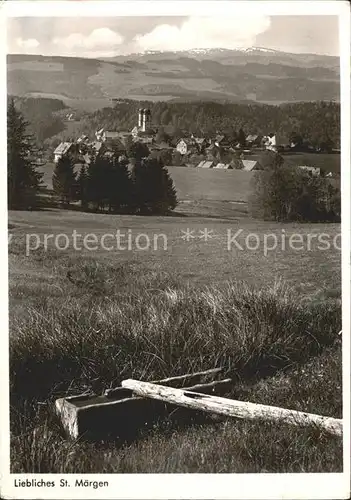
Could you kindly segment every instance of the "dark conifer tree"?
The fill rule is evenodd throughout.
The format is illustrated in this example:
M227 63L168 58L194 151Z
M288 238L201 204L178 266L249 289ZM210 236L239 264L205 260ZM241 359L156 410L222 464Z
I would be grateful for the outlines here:
M85 209L87 208L88 199L87 198L88 180L87 169L85 165L82 165L77 178L77 199L80 200L82 208Z
M110 210L118 213L119 212L127 210L130 206L132 201L132 192L133 188L127 160L119 159L115 158L111 164L110 167L107 181L109 190L109 194L108 194Z
M134 192L135 205L138 212L145 213L164 214L174 209L177 204L177 200L176 191L172 180L167 170L161 161L154 158L148 158L136 163L133 170Z
M246 145L246 137L245 133L241 127L238 133L238 141L241 147L245 147Z
M63 155L58 161L55 168L52 181L53 185L53 189L55 193L59 198L61 203L65 205L69 204L72 201L77 198L77 180L74 171L73 163L69 155Z
M7 168L8 190L8 209L23 209L34 208L38 203L38 194L40 190L42 174L38 173L33 163L34 152L33 139L26 131L28 124L24 119L22 115L16 108L13 99L11 99L8 106L7 115Z
M136 163L137 162L150 155L150 151L146 145L140 142L136 141L131 144L127 152L128 157L134 159Z
M108 194L109 186L109 171L111 167L111 160L103 156L99 156L94 159L89 166L87 174L88 175L87 186L87 201L92 203L94 210L104 210L109 203L109 192Z

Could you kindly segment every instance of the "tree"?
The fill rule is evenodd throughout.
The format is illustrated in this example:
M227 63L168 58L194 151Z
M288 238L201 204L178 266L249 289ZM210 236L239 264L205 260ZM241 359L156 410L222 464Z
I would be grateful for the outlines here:
M160 127L157 132L155 139L156 143L160 144L161 142L169 143L170 138L168 134L165 131L163 127Z
M130 207L132 202L132 191L133 187L127 165L127 161L119 161L116 156L111 158L101 157L97 157L89 166L87 178L87 201L93 204L94 210L104 210L107 208L109 212L119 212L124 211Z
M73 163L69 155L63 155L58 161L55 168L53 175L52 181L53 185L53 189L56 195L60 198L60 202L66 205L73 201L77 196L77 180L74 171Z
M258 162L262 168L264 170L271 169L277 167L277 168L283 165L284 161L283 157L278 153L277 153L272 150L265 150L260 156Z
M87 203L88 201L87 197L88 183L88 179L87 170L85 165L82 165L77 178L77 198L81 201L81 205L84 211L87 207Z
M164 214L175 208L177 204L177 200L176 191L172 180L167 170L161 161L154 158L147 158L137 163L134 167L132 176L134 187L134 202L136 211L140 213Z
M88 176L87 183L87 202L92 204L94 210L104 210L109 201L109 197L107 185L108 181L109 170L111 166L109 159L102 156L98 156L89 164L87 175Z
M266 220L285 221L335 221L340 219L340 193L324 178L312 176L297 167L285 165L279 166L275 165L269 169L255 172L252 182L253 189L249 199L249 209L252 216Z
M23 209L34 208L38 202L38 194L40 190L42 174L38 173L33 164L34 149L32 137L26 133L28 124L24 119L22 115L16 108L13 99L11 99L8 106L7 115L7 169L8 189L8 209Z
M238 133L238 141L241 147L245 147L246 145L246 137L245 133L241 127Z
M130 146L127 152L127 157L132 158L137 162L141 160L142 158L147 157L151 154L147 146L143 143L136 141L138 142L133 142Z
M132 201L132 191L133 187L130 175L126 161L119 161L115 158L110 165L106 181L108 189L108 193L109 207L110 211L119 212L124 210L130 206Z

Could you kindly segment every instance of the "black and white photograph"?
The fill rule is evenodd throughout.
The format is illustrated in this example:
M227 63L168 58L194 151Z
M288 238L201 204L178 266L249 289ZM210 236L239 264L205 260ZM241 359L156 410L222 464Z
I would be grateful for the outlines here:
M347 2L240 2L46 1L6 1L3 104L3 199L8 238L4 245L3 376L3 392L9 395L3 411L2 494L3 498L188 498L267 498L348 499L350 475L350 368L349 364L350 308L350 68L349 7ZM235 481L241 478L247 486L236 490Z

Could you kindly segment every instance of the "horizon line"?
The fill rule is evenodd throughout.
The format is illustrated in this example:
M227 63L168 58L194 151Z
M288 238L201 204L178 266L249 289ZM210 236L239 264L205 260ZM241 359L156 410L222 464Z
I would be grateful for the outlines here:
M251 46L246 48L241 47L233 48L216 47L202 48L193 48L178 50L147 50L139 52L133 52L122 54L116 54L112 56L105 56L71 55L46 53L34 53L12 52L7 52L7 55L29 56L50 57L62 57L88 59L111 59L117 57L124 57L141 55L155 54L180 53L191 52L202 51L214 51L219 50L236 52L234 51L241 51L244 53L250 50L266 50L273 53L293 55L303 55L316 56L340 58L340 55L335 55L323 53L309 52L293 52L260 46Z

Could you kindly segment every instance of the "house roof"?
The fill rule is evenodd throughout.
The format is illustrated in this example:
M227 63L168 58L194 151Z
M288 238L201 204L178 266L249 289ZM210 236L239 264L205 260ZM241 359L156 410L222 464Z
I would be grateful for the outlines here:
M72 145L72 143L70 142L61 142L57 147L54 152L54 154L59 154L63 155L68 152L68 151Z
M251 171L255 168L258 163L256 160L247 160L243 159L242 162L243 166L243 170L247 171Z
M216 142L220 142L225 139L225 136L223 135L216 135L216 139L215 137Z
M198 168L202 168L202 167L205 162L205 160L202 161L201 160L197 166Z
M212 168L213 166L213 162L211 161L205 161L201 167L202 168Z
M119 138L119 135L120 133L116 131L106 131L104 134L105 138L108 139L112 139Z
M247 141L252 142L257 140L258 139L258 135L255 135L249 134L246 139Z

